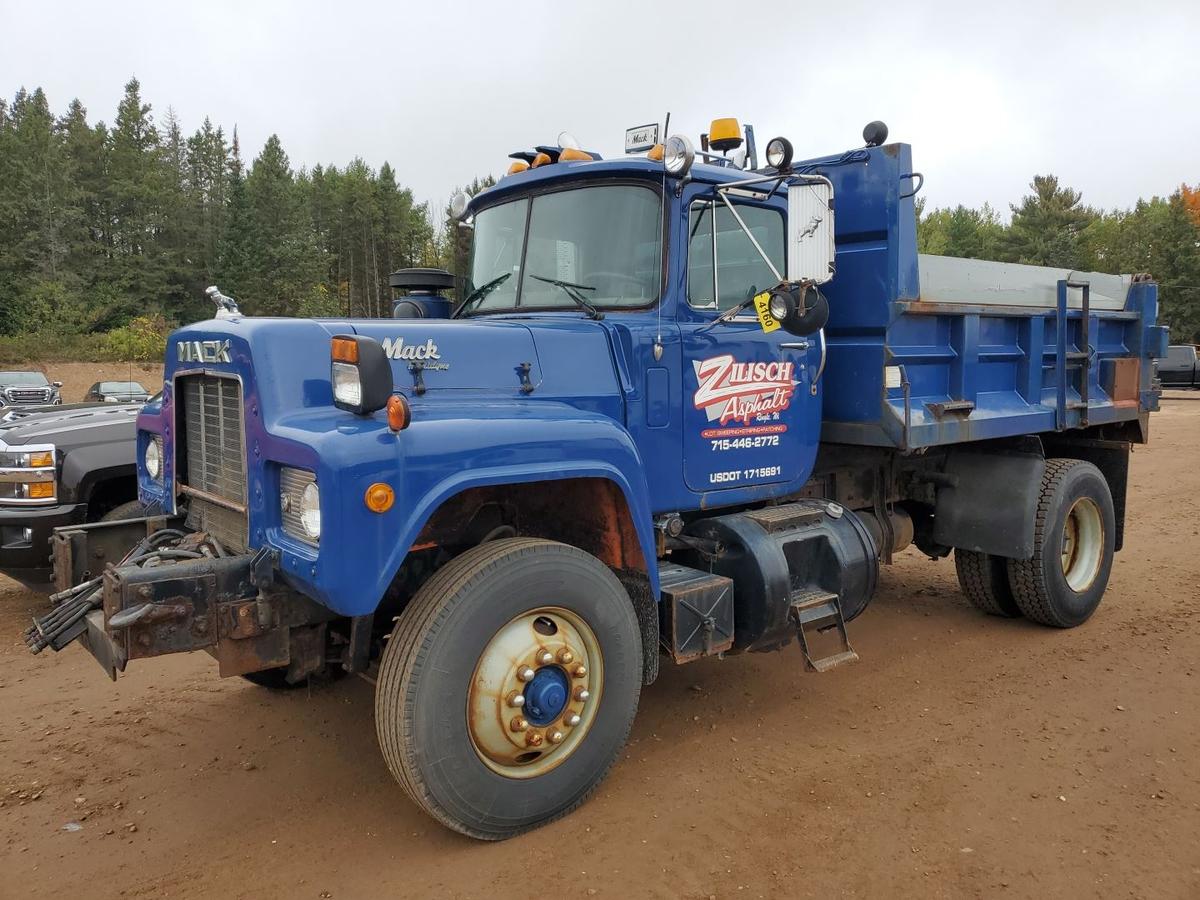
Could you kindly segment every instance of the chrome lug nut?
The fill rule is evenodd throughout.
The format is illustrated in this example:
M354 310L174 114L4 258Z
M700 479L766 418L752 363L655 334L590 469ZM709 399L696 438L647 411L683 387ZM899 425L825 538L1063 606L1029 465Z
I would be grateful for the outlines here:
M577 678L581 678L587 676L587 667L581 663L574 667L572 674Z
M523 666L517 670L517 678L523 682L527 682L533 679L535 673L534 669L528 666Z
M571 664L574 660L574 655L569 648L563 647L565 648L560 649L557 657L559 662L564 665Z
M574 699L578 701L586 701L590 696L590 692L584 687L580 686L575 689L574 694Z
M574 727L579 725L581 721L581 717L577 713L572 713L564 718L564 724L569 727Z
M518 691L514 690L507 695L506 701L508 706L515 708L519 708L523 707L525 700L523 694Z
M535 656L536 662L540 665L548 665L554 661L554 656L549 650L543 649L537 652Z
M548 740L553 744L559 744L564 740L565 736L563 732L556 730L552 730L547 736Z
M524 717L518 716L512 719L510 723L510 728L513 732L520 733L528 730L529 726L529 723Z

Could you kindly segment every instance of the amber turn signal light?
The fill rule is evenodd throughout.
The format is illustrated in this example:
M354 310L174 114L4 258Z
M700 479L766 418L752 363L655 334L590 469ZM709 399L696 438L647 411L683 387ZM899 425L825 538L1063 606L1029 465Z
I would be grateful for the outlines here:
M50 482L41 482L39 483L30 483L28 489L28 497L32 499L49 499L54 497L54 484Z
M372 483L367 489L364 498L366 506L372 511L378 513L384 513L393 506L395 498L394 489L389 485L382 482Z
M39 452L32 452L29 457L29 466L37 468L54 466L54 454L48 451L43 451Z
M386 408L389 427L394 433L407 428L411 421L411 410L405 398L400 395L393 395L388 399Z
M333 361L357 364L359 360L358 345L356 341L344 338L333 338L331 345L331 353Z

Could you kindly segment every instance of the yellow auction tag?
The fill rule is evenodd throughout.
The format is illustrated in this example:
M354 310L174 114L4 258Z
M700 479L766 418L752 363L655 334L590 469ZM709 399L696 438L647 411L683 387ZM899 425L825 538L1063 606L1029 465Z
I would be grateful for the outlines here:
M765 333L769 333L780 328L781 326L780 322L771 315L769 311L769 304L770 292L764 292L757 295L753 298L753 302L761 329Z

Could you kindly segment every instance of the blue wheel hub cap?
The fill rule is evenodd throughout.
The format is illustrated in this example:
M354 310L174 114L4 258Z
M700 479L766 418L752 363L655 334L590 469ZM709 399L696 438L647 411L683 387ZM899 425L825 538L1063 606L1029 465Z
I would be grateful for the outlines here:
M531 724L538 727L547 725L562 713L567 703L569 695L569 682L566 673L556 665L539 668L524 690L525 701L524 710L525 716Z

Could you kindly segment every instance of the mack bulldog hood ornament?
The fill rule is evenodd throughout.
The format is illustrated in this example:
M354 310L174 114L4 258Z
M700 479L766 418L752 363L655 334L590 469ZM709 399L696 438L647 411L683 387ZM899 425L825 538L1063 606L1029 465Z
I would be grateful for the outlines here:
M215 318L219 319L223 319L241 315L235 299L226 295L222 294L217 285L206 288L205 293L218 307Z

